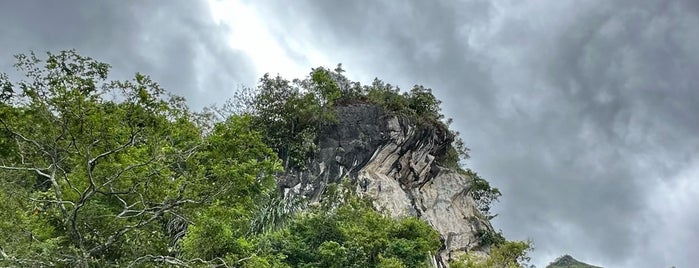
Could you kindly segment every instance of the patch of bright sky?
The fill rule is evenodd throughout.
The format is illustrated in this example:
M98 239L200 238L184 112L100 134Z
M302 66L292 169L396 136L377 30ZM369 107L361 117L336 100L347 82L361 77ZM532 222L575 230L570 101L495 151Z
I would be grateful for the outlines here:
M335 65L330 63L313 48L296 43L291 46L295 53L306 55L311 66L304 66L296 61L288 54L283 45L278 43L278 39L273 37L264 21L260 18L253 8L239 0L209 0L208 3L215 21L226 26L230 29L229 45L232 49L241 51L249 57L256 70L256 79L260 77L265 73L278 74L288 79L305 77L309 73L311 68L319 66L333 67Z

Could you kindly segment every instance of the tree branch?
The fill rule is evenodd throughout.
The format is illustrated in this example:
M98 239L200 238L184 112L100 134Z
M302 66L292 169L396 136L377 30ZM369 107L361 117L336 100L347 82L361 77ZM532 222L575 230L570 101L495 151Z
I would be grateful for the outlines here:
M179 266L186 267L190 267L190 265L183 261L177 258L169 256L164 256L146 255L138 258L131 262L128 267L130 268L133 267L137 267L138 264L145 261L154 262L159 262L166 263L166 264Z
M91 256L95 255L106 249L119 240L122 236L131 231L149 224L168 212L173 209L189 203L200 203L190 199L183 199L183 195L185 186L180 188L179 194L176 198L168 200L149 208L143 209L142 215L147 212L152 213L150 217L142 220L135 224L126 226L108 237L106 241L88 251Z
M113 149L102 153L93 158L88 161L88 166L90 171L93 170L96 163L99 159L103 158L112 154L117 153L127 148L133 144L137 135L140 131L141 130L134 132L130 135L129 140L125 143Z
M14 130L2 119L0 119L0 123L4 126L5 130L9 131L14 136L18 137L22 140L31 144L35 146L35 147L46 155L51 155L36 141L28 138Z
M0 165L0 169L20 171L31 171L35 172L39 175L48 179L52 183L52 187L56 196L57 202L61 211L64 216L67 215L67 211L65 207L64 202L62 198L62 193L58 184L55 178L55 167L53 165L49 167L42 170L52 169L51 174L43 173L40 168L17 167Z

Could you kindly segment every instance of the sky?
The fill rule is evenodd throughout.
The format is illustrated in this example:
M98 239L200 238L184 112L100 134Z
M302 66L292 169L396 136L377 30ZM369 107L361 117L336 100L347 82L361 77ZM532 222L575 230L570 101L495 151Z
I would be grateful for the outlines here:
M492 223L510 239L530 239L534 241L533 263L541 268L560 255L569 254L580 260L605 267L694 267L699 261L699 139L699 52L699 0L487 0L417 1L253 0L167 1L95 1L85 0L49 1L0 1L0 72L11 72L14 53L72 50L111 64L114 79L130 78L136 71L148 74L166 88L186 98L194 109L221 103L242 86L254 86L261 75L267 72L297 79L306 75L312 67L343 65L349 78L367 83L376 77L407 90L417 83L431 88L443 102L443 112L454 120L452 127L459 131L472 154L466 165L501 189L503 196L493 210L499 214Z

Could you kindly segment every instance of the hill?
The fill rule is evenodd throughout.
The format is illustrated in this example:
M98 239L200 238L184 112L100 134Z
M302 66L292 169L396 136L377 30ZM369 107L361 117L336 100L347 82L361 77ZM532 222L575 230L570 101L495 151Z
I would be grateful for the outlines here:
M546 268L600 268L602 267L590 265L579 261L568 255L564 255L564 256L558 258L553 262L549 264Z

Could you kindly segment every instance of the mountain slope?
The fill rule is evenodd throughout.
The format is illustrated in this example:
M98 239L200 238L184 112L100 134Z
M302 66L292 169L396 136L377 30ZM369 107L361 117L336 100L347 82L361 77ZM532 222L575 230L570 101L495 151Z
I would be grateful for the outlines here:
M553 262L549 264L546 268L600 268L602 267L590 265L579 261L568 255L564 255L564 256L558 258Z

